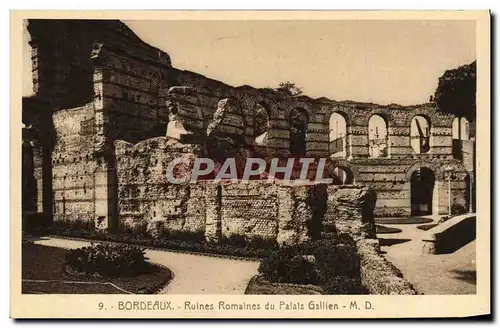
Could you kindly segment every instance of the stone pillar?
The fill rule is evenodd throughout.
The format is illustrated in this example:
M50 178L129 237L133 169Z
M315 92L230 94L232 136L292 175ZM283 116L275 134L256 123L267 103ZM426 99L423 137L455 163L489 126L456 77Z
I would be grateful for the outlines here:
M373 211L376 201L376 194L372 190L365 186L340 186L333 195L329 195L329 201L328 205L334 208L327 211L333 211L336 215L335 226L338 233L347 233L356 241L360 239L371 238L376 238Z
M222 238L221 206L221 186L218 184L207 183L205 191L206 215L205 239L210 242L219 242Z
M97 162L97 167L94 173L94 186L95 190L94 197L94 214L95 228L99 230L107 229L112 231L118 227L118 197L116 167L116 158L112 135L113 123L110 119L109 112L105 107L103 82L105 79L105 72L102 68L101 63L94 58L94 73L93 78L95 118L95 132L93 146L93 152Z
M278 213L278 224L277 243L281 246L294 245L297 239L297 233L295 229L294 217L295 207L295 202L294 197L293 188L289 186L284 186L282 185L277 187Z
M336 185L329 185L327 188L327 205L326 212L323 219L323 229L321 235L321 239L331 239L337 237L337 232L335 222L337 215L335 207L335 202L336 192L339 187Z
M94 212L95 216L95 228L99 230L105 230L103 229L113 230L117 228L117 201L118 203L117 194L116 169L105 163L98 166L97 170L94 173L95 198L94 203L95 208Z
M310 205L309 200L309 186L297 186L293 188L294 194L294 200L296 204L295 209L293 213L293 225L295 226L296 236L296 243L298 244L305 243L311 240L309 232L309 227L313 217L313 211Z

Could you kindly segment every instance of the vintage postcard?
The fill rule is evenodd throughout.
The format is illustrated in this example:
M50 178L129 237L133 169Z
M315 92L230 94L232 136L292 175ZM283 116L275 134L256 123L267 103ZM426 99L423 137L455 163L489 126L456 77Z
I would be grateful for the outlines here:
M11 226L11 318L402 318L463 317L490 314L490 15L489 11L288 11L284 12L194 11L12 11L11 16L11 136L12 197Z

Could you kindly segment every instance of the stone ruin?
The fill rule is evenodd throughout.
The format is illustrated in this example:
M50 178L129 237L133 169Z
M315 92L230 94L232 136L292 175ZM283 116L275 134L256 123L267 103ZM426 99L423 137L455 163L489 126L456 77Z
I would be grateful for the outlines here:
M23 122L26 127L23 145L23 214L37 212L56 220L82 220L95 222L97 227L114 229L123 226L160 222L173 229L195 230L204 228L206 237L216 239L230 232L273 237L285 243L319 233L305 228L310 220L318 220L321 210L324 229L328 226L328 213L358 213L357 218L377 216L399 216L448 212L450 202L472 210L474 205L474 143L466 125L458 139L455 132L456 118L439 112L434 103L411 106L369 104L289 95L270 89L259 89L248 86L234 87L198 74L173 67L168 54L143 42L123 22L99 20L29 20L28 29L31 37L34 96L23 98ZM245 185L203 183L185 186L168 185L163 173L168 162L178 156L214 158L217 162L232 156L240 161L252 156L266 159L295 157L328 158L327 174L334 179L336 186L289 186L279 181L268 185L254 180ZM377 199L370 214L361 209L359 188L372 190ZM330 198L336 195L342 199L349 192L354 205ZM454 172L446 177L445 166Z

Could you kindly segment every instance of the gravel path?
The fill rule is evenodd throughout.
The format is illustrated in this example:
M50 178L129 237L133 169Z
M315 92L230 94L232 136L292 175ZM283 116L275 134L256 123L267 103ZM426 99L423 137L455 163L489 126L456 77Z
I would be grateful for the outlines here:
M376 237L387 239L410 239L410 241L381 247L382 251L387 252L384 256L398 268L401 270L405 278L415 286L420 293L432 295L439 294L476 294L476 243L474 240L451 254L440 254L438 255L422 253L422 237L426 232L415 228L419 225L396 225L384 224L384 226L400 228L403 232L392 234L380 234Z
M151 250L147 249L146 254L151 262L160 264L169 268L174 274L174 279L159 293L180 294L243 294L251 277L257 274L257 269L260 262L218 258L209 256L185 254L166 251ZM48 238L44 237L33 241L37 244L72 249L90 245L90 242L53 238Z

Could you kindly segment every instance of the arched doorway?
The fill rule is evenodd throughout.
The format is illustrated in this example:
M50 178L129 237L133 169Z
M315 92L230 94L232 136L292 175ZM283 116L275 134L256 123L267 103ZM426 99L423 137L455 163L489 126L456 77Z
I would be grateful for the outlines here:
M343 115L336 113L332 113L329 120L329 148L331 157L344 158L346 157L346 148L347 126L346 121Z
M411 211L412 215L428 215L433 214L433 201L435 181L435 177L434 173L430 168L422 167L417 169L412 173L411 178Z

